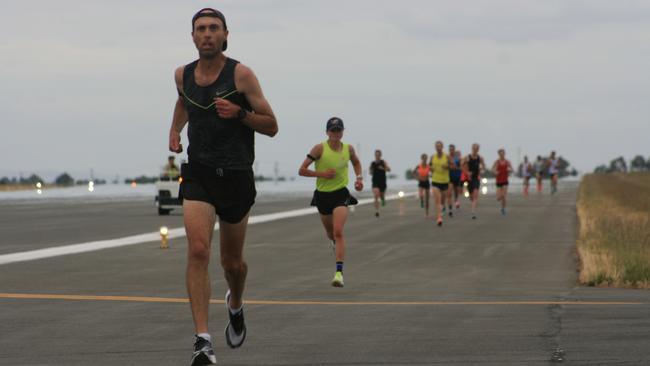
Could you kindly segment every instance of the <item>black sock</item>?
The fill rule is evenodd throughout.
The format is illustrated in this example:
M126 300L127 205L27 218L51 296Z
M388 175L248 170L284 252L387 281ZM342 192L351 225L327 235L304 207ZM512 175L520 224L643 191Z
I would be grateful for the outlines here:
M342 272L343 270L343 261L337 261L336 264L336 271L338 272Z

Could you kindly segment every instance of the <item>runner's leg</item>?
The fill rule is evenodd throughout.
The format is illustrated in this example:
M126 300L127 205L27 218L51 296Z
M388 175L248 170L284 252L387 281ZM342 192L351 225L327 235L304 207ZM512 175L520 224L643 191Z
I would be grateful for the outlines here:
M216 218L214 207L209 203L187 199L183 201L184 221L188 242L188 258L186 272L186 283L196 334L208 332L209 300L211 296L211 289L208 269L212 237Z
M242 297L245 287L245 282L247 274L247 264L243 258L243 249L246 233L248 219L248 215L238 223L234 224L221 221L219 230L220 236L221 264L224 270L224 275L231 293L230 298L230 307L234 309L241 307L242 303Z

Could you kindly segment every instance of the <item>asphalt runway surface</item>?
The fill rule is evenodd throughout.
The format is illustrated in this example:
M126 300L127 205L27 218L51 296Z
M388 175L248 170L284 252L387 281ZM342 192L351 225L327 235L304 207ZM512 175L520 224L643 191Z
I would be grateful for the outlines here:
M348 245L344 289L329 286L335 267L333 254L316 214L250 225L245 250L249 271L245 297L248 337L243 347L233 351L226 346L223 332L227 316L223 301L225 284L219 264L218 251L214 251L211 265L212 299L210 327L219 365L545 365L562 363L569 365L650 365L650 292L638 290L588 288L577 286L575 183L566 183L555 196L534 194L524 199L519 192L511 192L507 216L500 215L493 195L481 196L477 220L471 220L468 201L439 227L425 217L415 197L389 201L376 219L371 205L358 206L350 216L345 231ZM192 350L193 327L185 290L186 238L171 239L169 249L161 250L158 241L82 253L0 265L0 365L188 365ZM158 231L159 226L182 227L181 211L165 217L158 216L150 200L121 202L12 204L0 206L0 255ZM257 203L253 216L307 207L309 198Z

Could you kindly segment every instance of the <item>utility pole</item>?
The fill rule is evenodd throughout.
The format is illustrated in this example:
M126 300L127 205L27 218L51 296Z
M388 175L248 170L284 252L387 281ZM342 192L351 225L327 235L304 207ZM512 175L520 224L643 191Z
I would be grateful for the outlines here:
M276 185L278 184L279 170L279 163L277 160L274 164L274 181Z

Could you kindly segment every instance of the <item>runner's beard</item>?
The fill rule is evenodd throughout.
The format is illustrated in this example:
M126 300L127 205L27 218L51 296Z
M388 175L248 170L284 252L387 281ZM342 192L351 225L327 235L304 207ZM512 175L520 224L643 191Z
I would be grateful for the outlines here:
M199 56L201 59L210 60L216 58L219 53L217 50L212 50L208 51L204 50L199 50Z

